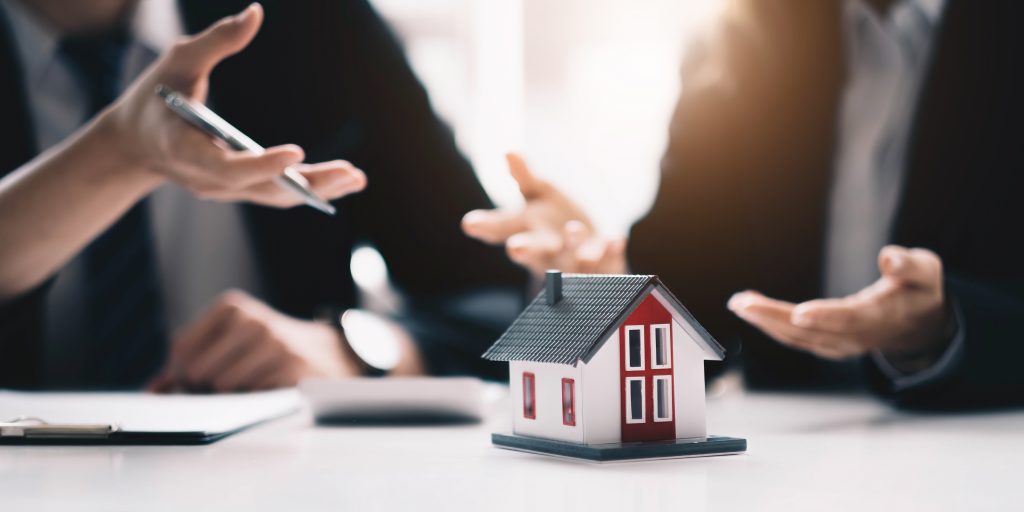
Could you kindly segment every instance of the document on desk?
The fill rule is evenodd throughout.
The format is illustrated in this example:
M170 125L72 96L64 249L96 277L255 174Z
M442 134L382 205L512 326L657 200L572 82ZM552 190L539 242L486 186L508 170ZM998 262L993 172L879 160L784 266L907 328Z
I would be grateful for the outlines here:
M301 398L295 389L276 391L220 395L160 395L144 393L63 393L0 391L0 444L208 444L245 429L295 412L300 408Z

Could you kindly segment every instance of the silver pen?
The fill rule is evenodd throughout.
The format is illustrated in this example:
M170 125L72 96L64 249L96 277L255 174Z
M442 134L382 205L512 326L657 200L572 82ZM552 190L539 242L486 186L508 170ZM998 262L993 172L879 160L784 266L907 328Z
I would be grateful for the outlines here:
M185 121L206 133L221 140L234 150L247 151L257 154L263 153L265 149L204 105L189 98L163 85L157 85L156 92L170 109ZM336 208L313 192L307 179L292 167L284 169L283 175L274 178L275 183L283 189L290 191L304 200L306 204L329 215L335 215Z

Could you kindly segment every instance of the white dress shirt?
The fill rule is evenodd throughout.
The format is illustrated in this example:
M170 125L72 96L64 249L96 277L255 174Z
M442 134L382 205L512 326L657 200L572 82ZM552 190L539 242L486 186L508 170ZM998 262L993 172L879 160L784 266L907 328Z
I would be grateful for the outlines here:
M840 297L855 293L878 279L877 254L889 241L905 179L908 148L917 102L928 66L934 40L941 22L946 0L905 0L897 2L884 17L862 0L844 0L842 21L845 38L847 79L841 98L837 146L829 204L825 272L825 294L829 297ZM939 362L931 368L913 375L903 375L876 352L872 357L899 388L912 385L937 375L955 359L964 342L961 331Z
M240 288L260 297L259 282L240 210L236 205L198 200L178 186L166 185L154 192L149 201L168 327L177 329L192 319L219 293L230 288ZM86 122L87 100L72 71L58 53L59 34L17 0L0 0L11 26L21 67L38 153L65 139ZM58 384L72 379L81 369L74 367L75 354L89 350L76 337L84 324L81 283L84 268L81 258L76 258L60 271L47 299L46 366L47 382ZM175 0L140 0L131 22L132 41L125 55L122 90L184 32Z

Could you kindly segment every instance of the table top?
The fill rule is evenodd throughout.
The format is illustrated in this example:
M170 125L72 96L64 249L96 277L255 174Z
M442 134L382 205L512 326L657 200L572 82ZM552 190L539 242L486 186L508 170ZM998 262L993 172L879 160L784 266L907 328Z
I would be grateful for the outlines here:
M748 393L737 390L708 398L709 433L748 438L747 454L701 458L596 464L497 449L490 445L490 432L510 430L508 398L492 405L485 423L473 425L409 427L314 427L308 414L295 415L206 446L42 447L0 446L0 510L345 510L349 509L544 510L862 510L1006 510L1024 503L1024 486L1018 482L1024 471L1024 410L948 415L901 413L869 396L853 395Z

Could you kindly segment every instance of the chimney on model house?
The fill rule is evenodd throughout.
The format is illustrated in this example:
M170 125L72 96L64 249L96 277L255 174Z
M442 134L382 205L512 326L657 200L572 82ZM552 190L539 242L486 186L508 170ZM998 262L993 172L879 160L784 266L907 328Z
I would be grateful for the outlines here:
M545 288L546 301L549 306L554 306L563 298L562 289L562 273L558 270L550 270L546 271Z

